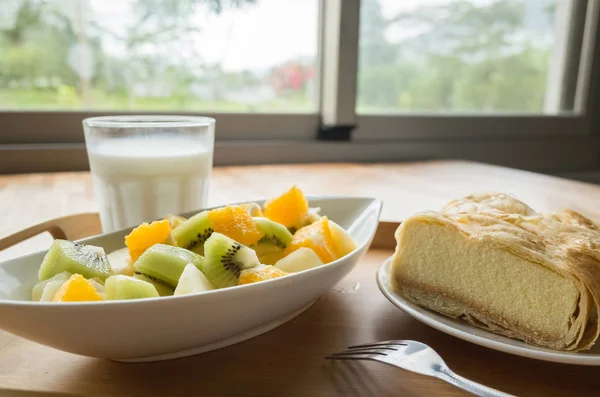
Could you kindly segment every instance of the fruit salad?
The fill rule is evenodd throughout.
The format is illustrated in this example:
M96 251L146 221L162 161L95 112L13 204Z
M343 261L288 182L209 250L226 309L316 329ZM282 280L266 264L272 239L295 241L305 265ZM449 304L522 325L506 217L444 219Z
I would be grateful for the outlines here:
M302 191L295 186L280 196L265 202L263 209L256 203L227 206L201 212L187 219L177 215L167 215L164 219L140 225L132 230L124 239L125 248L106 254L103 248L62 240L55 240L44 258L38 273L39 281L32 289L32 300L59 302L117 300L137 299L196 293L259 282L285 276L327 264L344 256L356 249L356 243L343 228L320 213L320 208L311 208Z

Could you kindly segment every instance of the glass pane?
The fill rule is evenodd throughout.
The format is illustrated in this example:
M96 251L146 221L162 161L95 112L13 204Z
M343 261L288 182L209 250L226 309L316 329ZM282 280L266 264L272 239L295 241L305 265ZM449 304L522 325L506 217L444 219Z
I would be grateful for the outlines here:
M555 17L558 0L363 0L361 10L358 94L357 111L361 113L424 112L455 112L460 113L487 112L536 113L553 111L544 108L546 94L549 88L548 73L553 59L552 54L555 41Z
M318 27L318 0L8 0L0 1L0 109L78 109L249 112L315 112L315 79Z

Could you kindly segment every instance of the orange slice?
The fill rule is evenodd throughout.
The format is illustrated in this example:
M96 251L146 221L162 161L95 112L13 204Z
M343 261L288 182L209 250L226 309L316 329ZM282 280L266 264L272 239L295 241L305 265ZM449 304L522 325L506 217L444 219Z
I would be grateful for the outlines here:
M265 203L264 210L265 216L269 219L282 224L288 228L301 226L304 223L308 215L308 203L302 191L295 186L293 186L290 190L280 196Z
M147 249L156 244L166 243L165 242L172 237L170 236L172 229L168 220L153 221L151 224L144 223L132 230L130 234L125 237L125 243L128 248L132 262L135 262L140 255Z
M292 242L287 247L285 251L288 254L301 247L311 248L325 264L337 259L337 247L331 231L327 217L323 216L321 219L313 223L298 230L293 236Z
M87 301L96 301L104 299L97 291L92 282L86 279L81 274L73 274L61 287L56 293L53 299L54 302L64 302Z
M252 218L246 209L240 206L228 206L210 211L208 215L214 231L225 235L238 242L247 246L257 243L265 234L260 232Z
M287 275L288 273L280 269L273 266L267 265L262 265L252 268L243 270L238 281L238 285L248 284L251 283L268 280L276 278Z

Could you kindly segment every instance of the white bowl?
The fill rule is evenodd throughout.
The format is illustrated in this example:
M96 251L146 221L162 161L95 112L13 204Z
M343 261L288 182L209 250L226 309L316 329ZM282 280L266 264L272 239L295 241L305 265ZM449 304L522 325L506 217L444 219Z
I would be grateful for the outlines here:
M258 283L195 294L126 301L55 303L30 301L31 289L37 279L37 273L46 250L0 263L0 328L19 336L67 352L122 361L155 361L192 355L237 343L268 331L288 321L312 305L316 299L346 276L367 251L376 230L381 209L381 201L367 198L309 198L310 206L321 207L321 212L348 230L359 246L355 251L332 263L288 276ZM124 237L130 229L79 240L86 243L103 247L108 253L124 246Z

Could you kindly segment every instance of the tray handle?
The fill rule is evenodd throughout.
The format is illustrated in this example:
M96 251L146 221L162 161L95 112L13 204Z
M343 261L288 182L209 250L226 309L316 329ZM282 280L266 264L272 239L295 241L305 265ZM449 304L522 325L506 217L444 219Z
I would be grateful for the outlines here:
M54 219L32 226L0 239L0 251L40 234L46 232L50 233L54 239L60 239L75 240L101 233L102 231L99 215L98 213L82 213Z

